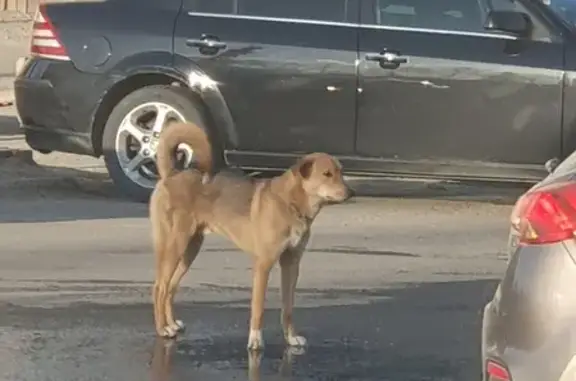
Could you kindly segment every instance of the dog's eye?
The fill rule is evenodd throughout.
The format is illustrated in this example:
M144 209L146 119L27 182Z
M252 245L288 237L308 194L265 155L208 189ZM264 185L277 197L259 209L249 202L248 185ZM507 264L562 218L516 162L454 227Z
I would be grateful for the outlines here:
M326 177L331 177L333 176L332 172L328 171L326 171L322 174Z

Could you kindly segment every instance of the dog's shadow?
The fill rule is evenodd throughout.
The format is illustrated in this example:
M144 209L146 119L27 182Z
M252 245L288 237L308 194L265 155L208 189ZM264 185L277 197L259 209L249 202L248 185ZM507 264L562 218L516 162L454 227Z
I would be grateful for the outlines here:
M174 359L178 356L185 356L194 363L197 367L201 365L206 354L195 355L195 351L191 348L194 346L186 342L179 343L175 340L156 338L150 363L150 372L152 381L166 381L174 379L175 370L173 368ZM245 350L245 356L238 358L240 367L247 368L247 379L250 381L261 381L262 367L264 352ZM291 377L293 373L293 365L297 357L306 354L305 348L285 347L276 373L282 379ZM272 350L272 357L276 351Z

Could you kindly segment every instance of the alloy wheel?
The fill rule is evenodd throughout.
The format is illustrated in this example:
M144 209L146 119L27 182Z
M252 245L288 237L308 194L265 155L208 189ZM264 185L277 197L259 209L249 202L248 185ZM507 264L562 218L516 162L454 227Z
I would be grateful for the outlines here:
M161 129L170 121L185 121L184 115L171 106L161 102L148 102L140 105L131 110L123 119L117 131L115 142L115 150L120 166L128 178L138 185L149 189L153 188L158 179L158 172L156 166L156 152Z

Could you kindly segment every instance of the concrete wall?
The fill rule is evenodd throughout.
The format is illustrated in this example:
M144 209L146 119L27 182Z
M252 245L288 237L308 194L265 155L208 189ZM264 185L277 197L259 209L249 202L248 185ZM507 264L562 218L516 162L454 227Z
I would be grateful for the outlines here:
M14 11L24 13L29 13L34 12L40 0L0 0L0 11Z
M79 1L77 0L0 0L0 13L4 12L13 13L34 13L37 7L40 2L56 2Z

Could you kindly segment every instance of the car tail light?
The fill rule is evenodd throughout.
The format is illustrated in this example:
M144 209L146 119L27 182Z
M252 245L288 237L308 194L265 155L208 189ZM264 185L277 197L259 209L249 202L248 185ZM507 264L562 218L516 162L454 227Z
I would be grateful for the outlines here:
M574 238L576 233L576 182L562 182L552 184L527 193L519 199L514 208L511 219L512 225L519 235L519 243L528 244L541 244L552 243Z
M54 59L65 60L69 60L67 52L60 40L54 26L46 14L45 6L41 4L38 8L33 22L33 26L30 50L33 55Z
M511 381L510 375L507 369L503 366L493 361L488 360L486 366L486 371L487 381Z

